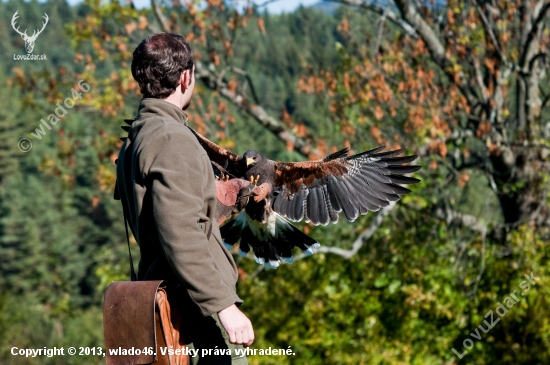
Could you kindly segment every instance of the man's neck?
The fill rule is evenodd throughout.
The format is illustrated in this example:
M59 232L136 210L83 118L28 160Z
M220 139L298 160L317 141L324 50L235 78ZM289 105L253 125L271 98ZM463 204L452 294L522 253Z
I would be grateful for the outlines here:
M174 105L180 109L182 108L180 95L176 92L164 99L159 99Z

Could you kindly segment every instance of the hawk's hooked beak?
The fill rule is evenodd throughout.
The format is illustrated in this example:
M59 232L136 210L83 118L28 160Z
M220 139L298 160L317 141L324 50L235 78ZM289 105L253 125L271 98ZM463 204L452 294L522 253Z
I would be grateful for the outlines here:
M246 161L247 167L254 164L255 162L253 158L246 158Z

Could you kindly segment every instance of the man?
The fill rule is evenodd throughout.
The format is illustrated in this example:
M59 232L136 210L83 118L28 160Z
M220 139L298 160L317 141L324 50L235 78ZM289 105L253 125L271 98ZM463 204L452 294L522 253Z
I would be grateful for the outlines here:
M191 357L191 364L247 364L246 358L235 356L235 349L253 344L254 336L251 321L236 307L243 302L236 294L237 268L230 253L224 247L217 222L215 179L209 157L187 126L187 116L184 111L189 107L195 83L193 55L187 42L179 34L155 33L143 40L133 53L132 74L139 85L144 98L140 102L137 119L132 123L128 137L120 151L117 166L117 176L121 198L133 233L140 247L141 258L138 270L138 280L152 280L163 279L166 284L179 286L184 294L182 331L190 349L231 349L232 357L216 355Z

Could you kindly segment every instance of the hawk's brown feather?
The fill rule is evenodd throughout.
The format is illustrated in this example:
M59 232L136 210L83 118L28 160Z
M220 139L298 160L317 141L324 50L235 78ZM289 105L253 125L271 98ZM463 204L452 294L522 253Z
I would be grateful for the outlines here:
M242 157L237 154L230 151L216 144L192 129L191 130L196 136L199 142L208 154L210 160L217 163L224 168L227 172L235 177L240 177L244 174L242 161Z
M275 186L286 186L291 193L297 192L300 187L303 183L307 187L311 186L315 180L321 179L325 176L330 175L337 176L341 176L349 172L343 161L336 160L325 162L321 161L312 161L293 163L276 163Z

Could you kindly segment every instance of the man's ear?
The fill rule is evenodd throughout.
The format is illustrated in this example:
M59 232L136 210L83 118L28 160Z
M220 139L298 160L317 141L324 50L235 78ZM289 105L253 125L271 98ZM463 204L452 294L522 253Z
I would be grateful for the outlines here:
M180 79L181 92L184 92L187 88L187 84L186 79L185 72L184 70L181 74Z
M182 91L182 92L188 88L190 80L190 76L188 70L184 70L180 77L180 83Z

